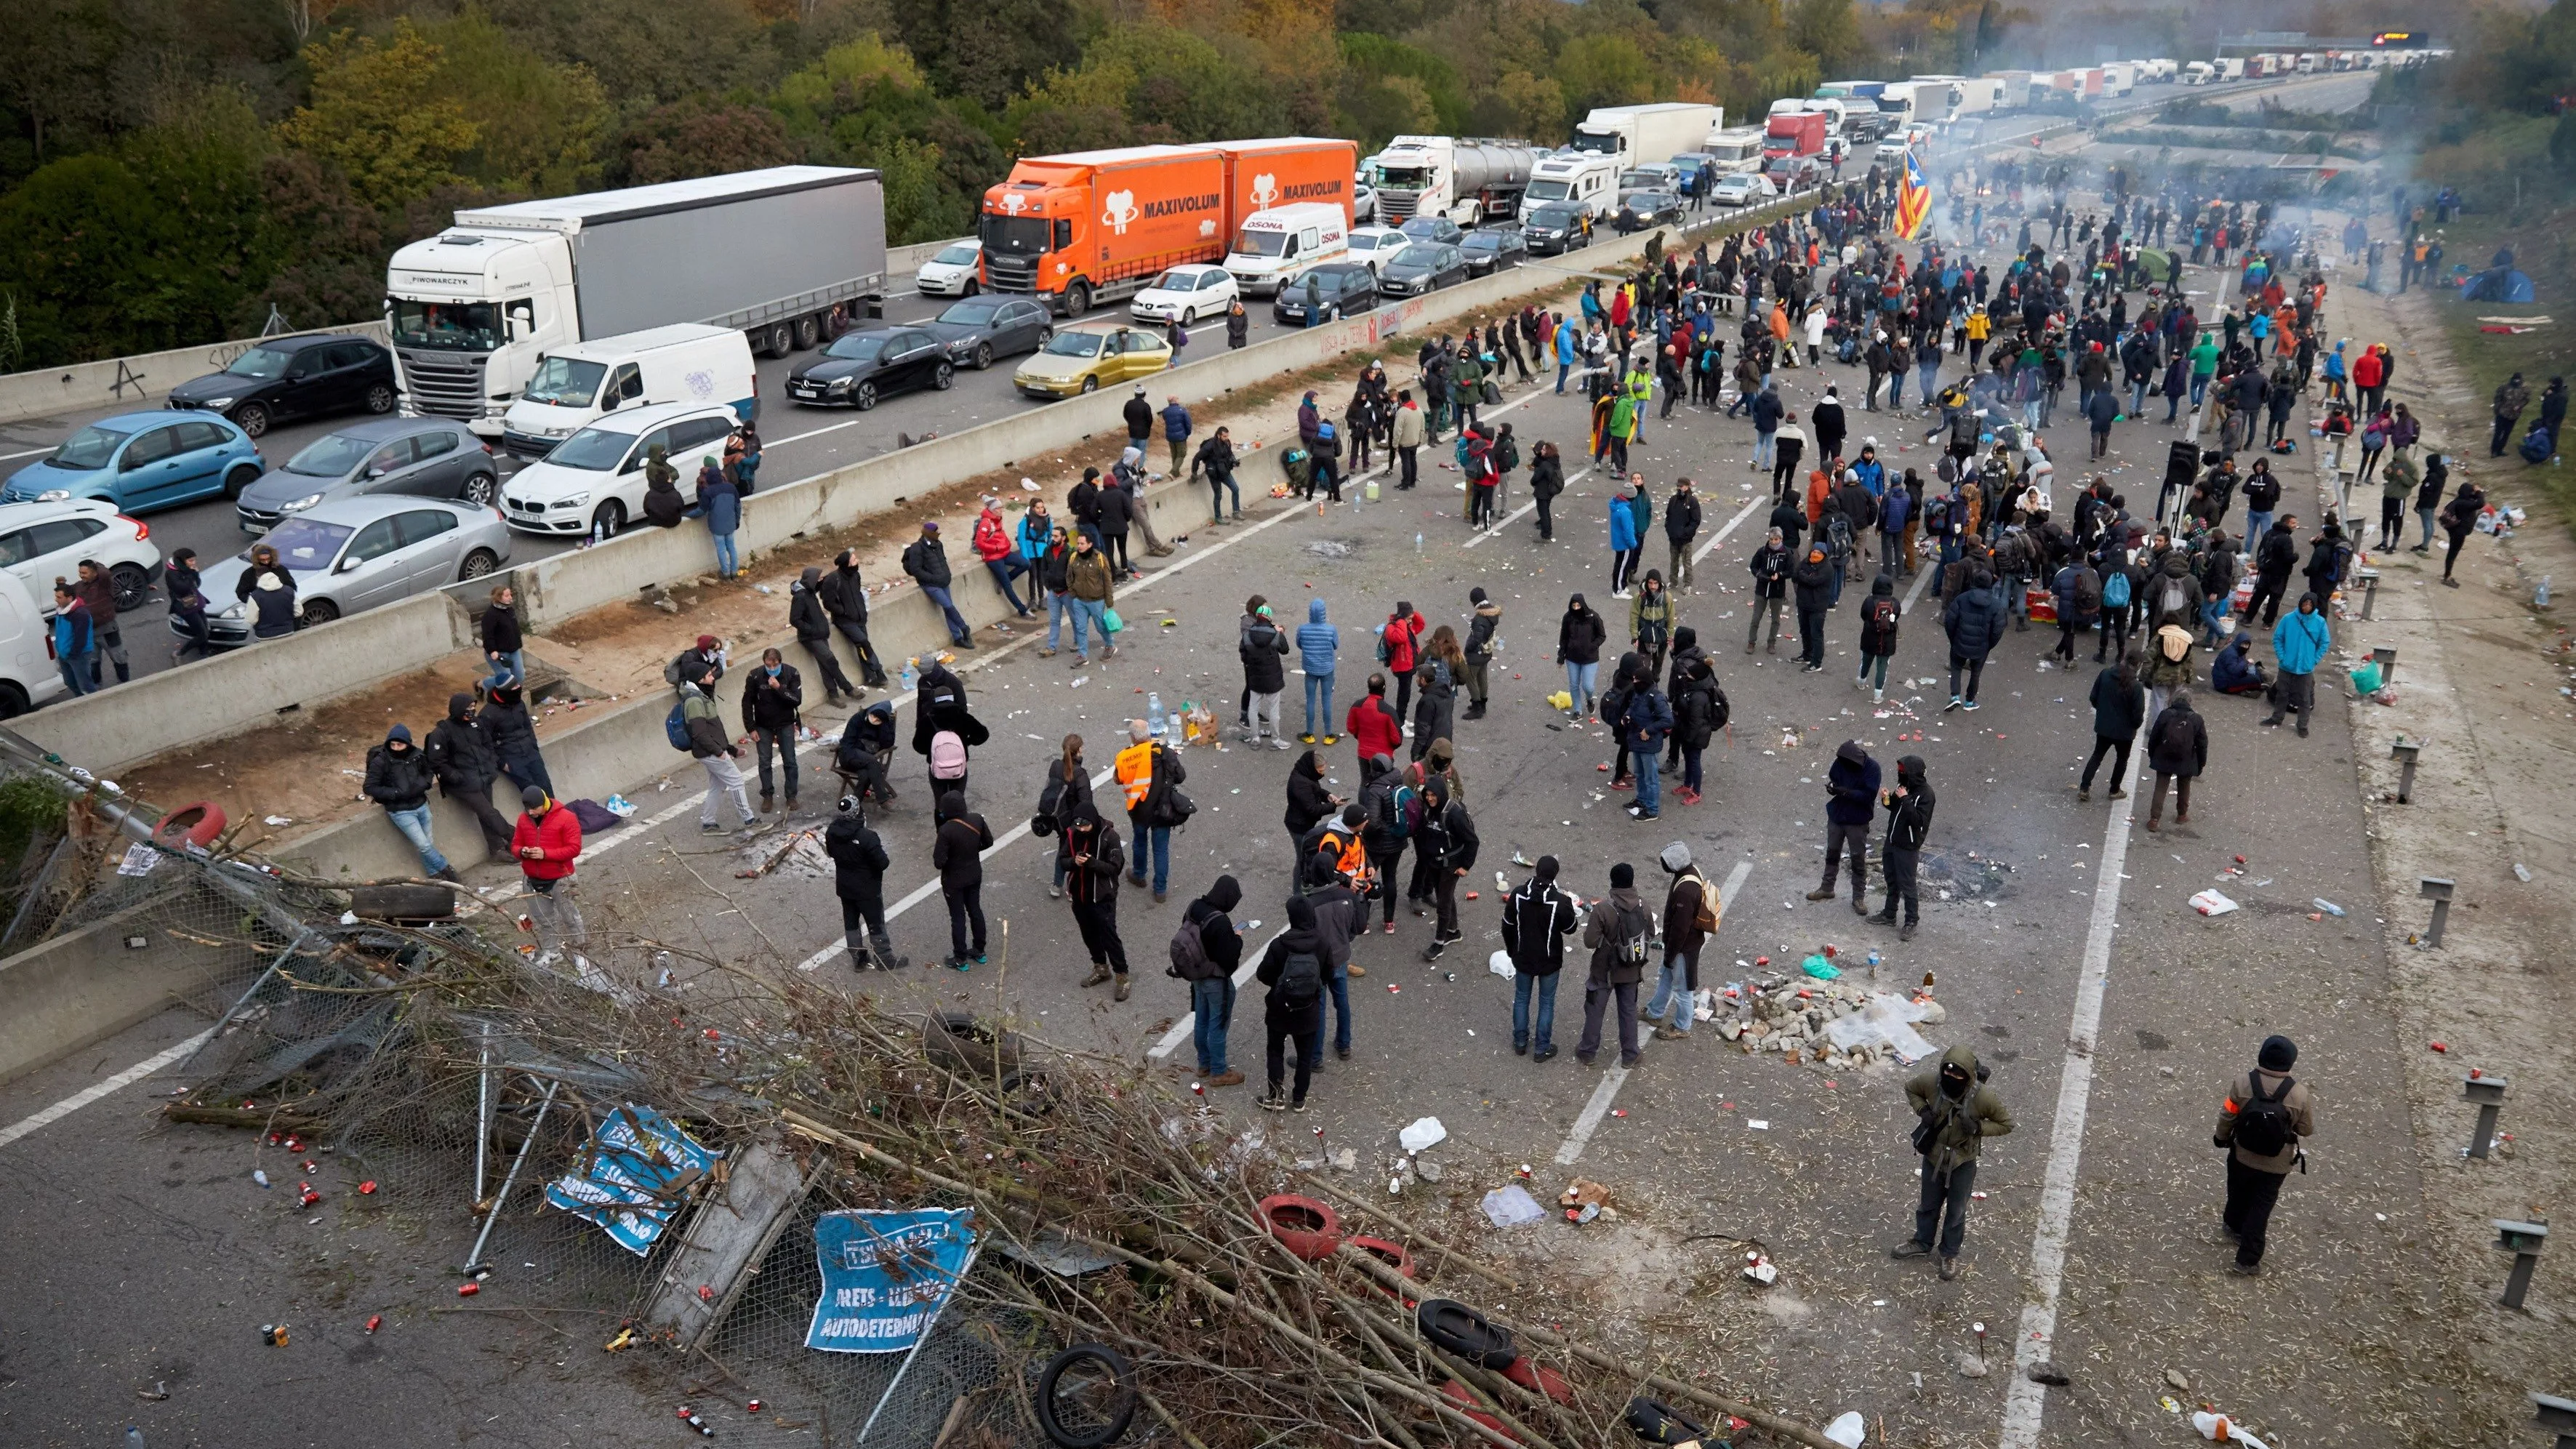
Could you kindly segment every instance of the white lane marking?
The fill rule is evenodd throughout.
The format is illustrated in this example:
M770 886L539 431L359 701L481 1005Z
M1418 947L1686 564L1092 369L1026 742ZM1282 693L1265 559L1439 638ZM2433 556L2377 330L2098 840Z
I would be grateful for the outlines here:
M128 1086L185 1059L215 1035L215 1028L210 1028L174 1045L155 1055L15 1123L0 1131L0 1147L4 1147Z
M1607 1071L1552 1160L1559 1166L1570 1166L1578 1160L1601 1121L1608 1112L1629 1075L1629 1069L1615 1066ZM1721 910L1731 907L1752 869L1752 861L1738 861L1720 888ZM1618 1009L1615 996L1608 1006L1613 1012Z
M1195 1010L1182 1015L1147 1054L1150 1059L1159 1061L1168 1058L1178 1046L1192 1037L1195 1025ZM1238 992L1252 980L1270 943L1285 933L1287 927L1284 923L1255 949L1248 950L1231 979Z
M1765 498L1758 498L1749 502L1732 518L1693 553L1691 560L1694 565L1704 559L1717 548L1756 511L1773 500Z
M1537 501L1533 499L1505 515L1488 530L1477 534L1465 541L1462 547L1471 548L1498 535L1504 528L1535 510ZM1598 465L1588 465L1565 479L1563 496L1571 496L1573 487L1593 472Z
M2061 1086L2052 1130L2015 1353L2015 1370L2008 1389L1999 1449L2036 1449L2042 1424L2046 1392L2024 1372L2031 1364L2051 1360L2097 1043L2132 818L2129 801L2112 804L2096 869L2096 891L2062 1068Z
M59 445L49 445L10 453L0 453L0 461L30 456L55 451Z

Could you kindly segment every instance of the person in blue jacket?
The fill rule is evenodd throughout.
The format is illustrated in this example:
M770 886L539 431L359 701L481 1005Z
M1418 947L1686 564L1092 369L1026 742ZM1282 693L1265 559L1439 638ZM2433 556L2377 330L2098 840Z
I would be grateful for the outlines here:
M56 611L52 626L54 650L63 679L74 697L93 692L90 670L97 643L94 621L87 605L68 582L58 579L55 586Z
M1613 553L1612 598L1628 599L1631 580L1642 557L1642 531L1637 520L1635 501L1637 491L1633 484L1623 480L1608 507L1610 547Z
M1339 641L1339 630L1328 622L1325 602L1321 598L1309 600L1308 621L1296 630L1295 640L1305 678L1305 728L1299 739L1305 744L1337 744L1339 736L1329 733L1318 736L1318 719L1323 720L1323 728L1330 731L1333 720L1333 688Z
M1559 373L1554 392L1560 395L1564 394L1571 369L1580 358L1581 331L1572 318L1560 318L1555 337L1555 349Z
M2273 642L2279 671L2272 714L2262 722L2268 727L2278 727L2286 712L2297 711L2297 734L2306 737L2314 707L2313 673L2330 648L2330 631L2315 593L2303 594L2295 612L2284 616L2275 627Z
M2262 664L2250 655L2254 636L2250 630L2241 630L2234 635L2229 647L2215 655L2211 664L2211 687L2218 693L2238 696L2265 692L2271 682L2265 674Z

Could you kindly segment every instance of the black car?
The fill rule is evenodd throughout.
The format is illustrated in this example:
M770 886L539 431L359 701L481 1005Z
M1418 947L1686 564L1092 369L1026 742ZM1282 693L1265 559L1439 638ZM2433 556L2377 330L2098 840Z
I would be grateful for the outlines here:
M1313 266L1281 289L1273 304L1274 320L1284 324L1305 325L1309 322L1310 294L1321 316L1312 320L1329 321L1374 309L1378 302L1378 279L1366 262L1333 262Z
M1556 255L1589 246L1593 230L1593 217L1581 204L1570 202L1557 202L1533 207L1522 219L1522 232L1529 255Z
M1623 194L1617 217L1617 229L1623 234L1661 225L1679 223L1682 216L1682 203L1677 191L1641 189Z
M918 325L945 344L951 363L987 369L998 358L1036 352L1054 335L1049 312L1043 304L1024 298L980 296L953 303L933 320Z
M1455 245L1463 240L1464 233L1456 223L1443 216L1416 216L1405 221L1399 229L1407 236L1416 240Z
M1381 293L1392 296L1417 295L1464 282L1469 274L1465 255L1459 246L1428 242L1417 242L1408 246L1385 266L1378 283Z
M1479 277L1518 267L1527 258L1528 250L1521 227L1516 223L1483 227L1467 235L1460 248L1466 260L1470 277Z
M954 365L943 342L922 326L858 328L843 335L812 360L796 367L790 374L786 389L792 401L817 405L849 405L866 411L886 396L924 386L946 391L953 383Z
M392 353L367 337L327 333L266 339L252 345L222 371L178 384L168 395L169 407L217 412L230 418L254 439L263 436L273 423L363 410L380 415L393 411L399 391Z

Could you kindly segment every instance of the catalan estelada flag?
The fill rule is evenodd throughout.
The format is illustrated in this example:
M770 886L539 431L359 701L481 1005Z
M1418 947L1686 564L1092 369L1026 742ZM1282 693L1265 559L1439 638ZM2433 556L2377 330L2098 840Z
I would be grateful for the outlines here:
M1916 238L1928 220L1931 207L1931 196L1915 147L1908 145L1903 157L1904 173L1901 181L1896 214L1896 236L1902 241Z

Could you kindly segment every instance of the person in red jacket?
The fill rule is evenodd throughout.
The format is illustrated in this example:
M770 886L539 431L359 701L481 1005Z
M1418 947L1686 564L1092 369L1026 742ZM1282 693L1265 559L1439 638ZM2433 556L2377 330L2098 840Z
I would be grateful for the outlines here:
M1399 601L1379 632L1378 659L1396 683L1395 711L1399 721L1408 717L1413 676L1419 662L1417 647L1427 628L1427 620L1407 601Z
M578 956L588 943L586 927L575 899L575 861L582 848L581 826L571 811L549 797L543 789L531 785L522 792L524 811L512 833L512 851L519 861L530 895L530 912L542 957L555 955L559 943Z
M1032 610L1021 601L1012 583L1019 573L1029 571L1027 561L1020 558L1009 529L999 509L999 497L986 494L971 537L972 546L1017 616L1023 619L1032 617Z
M1344 732L1357 745L1358 757L1362 762L1381 755L1393 758L1402 752L1403 740L1400 719L1386 703L1387 676L1382 673L1372 673L1367 682L1367 693L1348 710Z

